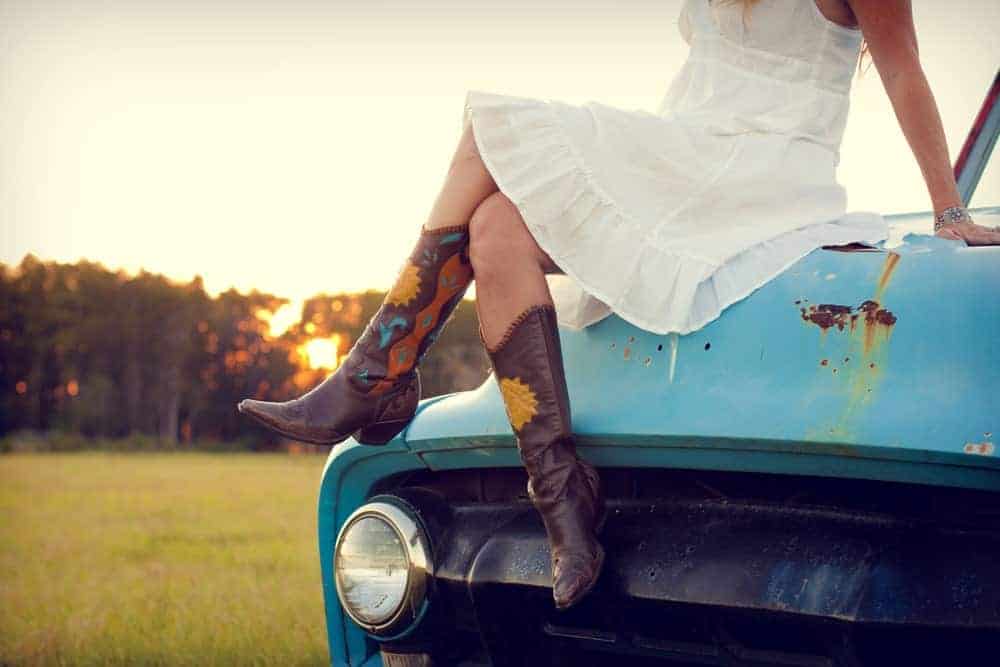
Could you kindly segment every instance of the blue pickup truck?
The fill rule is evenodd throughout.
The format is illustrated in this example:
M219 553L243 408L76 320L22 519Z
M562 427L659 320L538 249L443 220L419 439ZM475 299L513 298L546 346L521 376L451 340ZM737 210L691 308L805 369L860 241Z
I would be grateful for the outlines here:
M925 213L889 217L894 237L875 247L855 245L818 249L700 331L684 336L651 334L613 316L583 330L560 332L580 453L600 468L612 512L602 537L609 557L594 592L570 610L557 613L551 602L548 546L543 526L525 495L526 479L494 378L473 390L425 399L411 425L384 447L368 447L349 441L333 449L323 474L319 499L319 543L331 660L334 665L829 665L1000 664L1000 463L995 444L1000 426L1000 247L977 248L927 235L932 216ZM996 83L956 165L963 198L969 201L997 138L1000 116ZM1000 225L1000 206L972 211L979 224Z

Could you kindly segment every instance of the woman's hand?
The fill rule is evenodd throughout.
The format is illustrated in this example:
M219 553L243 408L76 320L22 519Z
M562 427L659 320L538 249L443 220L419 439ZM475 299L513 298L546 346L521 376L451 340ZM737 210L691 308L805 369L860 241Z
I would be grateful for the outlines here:
M1000 245L1000 229L986 227L969 222L944 224L934 235L939 237L954 240L963 240L967 245L972 246Z

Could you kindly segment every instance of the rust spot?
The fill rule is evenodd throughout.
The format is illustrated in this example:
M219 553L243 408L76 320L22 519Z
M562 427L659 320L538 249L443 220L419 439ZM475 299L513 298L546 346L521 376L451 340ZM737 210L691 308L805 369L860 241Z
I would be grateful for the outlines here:
M631 354L631 350L629 347L625 347L623 351L623 356L625 360L631 359L630 358Z
M876 363L872 362L868 364L870 369L874 369L876 365L874 364Z
M823 304L810 306L807 310L800 308L801 317L803 321L817 325L824 334L829 328L836 327L840 332L847 328L853 333L857 327L857 321L860 315L864 315L864 334L863 348L866 355L870 352L875 343L876 332L879 327L883 327L887 336L892 326L897 322L897 317L890 311L881 307L879 302L871 298L861 303L856 310L849 306L837 304Z
M878 323L887 326L891 326L896 323L897 319L892 312L884 309L879 309L876 314L875 318Z
M899 254L890 252L887 256L883 268L882 273L877 284L876 299L880 299L882 293L889 283L900 258Z
M987 456L993 456L995 449L993 442L981 442L979 443L966 443L963 449L966 454L975 454Z
M874 318L874 314L879 308L879 302L871 300L865 300L858 308L858 310L865 313L866 320L870 321Z
M875 336L876 328L872 320L866 319L866 322L863 335L863 348L865 355L869 355L874 347L875 341Z
M843 331L849 320L852 309L848 306L836 304L811 305L808 310L800 309L801 315L803 320L814 324L825 330L835 326L840 330Z
M828 364L828 360L826 359L824 359L820 361L821 366L827 366Z
M835 325L835 318L831 313L823 312L817 312L809 315L807 319L818 326L823 329L827 329Z

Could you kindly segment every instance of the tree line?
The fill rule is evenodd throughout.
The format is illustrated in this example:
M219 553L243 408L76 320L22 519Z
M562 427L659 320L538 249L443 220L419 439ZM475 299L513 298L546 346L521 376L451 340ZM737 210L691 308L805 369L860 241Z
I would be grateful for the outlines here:
M271 294L230 290L213 297L207 294L200 278L182 284L144 271L135 276L84 260L73 264L42 261L28 254L18 266L0 265L0 436L23 431L74 433L86 438L123 438L141 435L165 444L194 447L205 441L230 442L253 449L274 447L278 440L235 411L239 399L249 397L280 401L302 394L332 371L310 365L310 341L321 340L344 356L382 303L383 292L320 294L305 301L299 320L282 332L271 333L270 318L287 300ZM424 396L473 388L485 378L489 361L481 347L473 303L464 300L420 366Z

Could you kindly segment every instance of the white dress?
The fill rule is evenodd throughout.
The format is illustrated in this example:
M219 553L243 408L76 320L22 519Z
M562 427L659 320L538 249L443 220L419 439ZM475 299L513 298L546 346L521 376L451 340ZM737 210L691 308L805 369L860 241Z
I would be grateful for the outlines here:
M574 329L586 326L613 312L637 326L658 333L695 331L718 317L724 308L743 298L821 245L885 239L888 230L880 214L846 212L846 194L835 174L849 103L849 92L862 40L860 32L826 20L812 0L761 0L745 14L741 2L686 0L679 19L680 32L690 46L688 58L676 75L656 112L622 109L591 101L583 105L468 90L463 120L471 120L478 149L498 188L513 201L537 242L566 274L549 278L559 322Z

